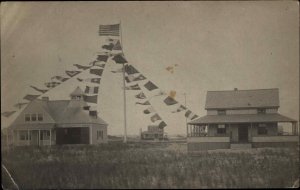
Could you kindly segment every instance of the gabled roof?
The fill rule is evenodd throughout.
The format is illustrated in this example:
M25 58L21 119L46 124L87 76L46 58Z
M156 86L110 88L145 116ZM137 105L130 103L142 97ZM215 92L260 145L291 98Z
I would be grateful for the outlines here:
M94 117L89 115L89 112L84 110L80 107L67 107L57 119L57 122L60 123L94 123L106 125L108 124L105 121L98 117Z
M246 90L242 90L220 91L208 91L206 97L206 102L205 109L213 109L246 108L252 108L275 107L279 107L279 91L276 87L276 89L266 89Z
M27 106L23 111L16 119L11 125L20 125L29 124L24 122L24 113L40 113L42 112L48 116L46 121L42 122L43 124L48 123L58 124L67 123L92 123L106 125L108 124L100 118L89 115L89 112L83 109L83 106L88 105L82 100L60 100L48 101L37 99L28 104Z
M61 117L62 113L66 108L69 104L70 100L56 100L54 101L42 101L40 102L43 106L46 111L47 109L47 111L56 122L57 122L59 117Z
M296 122L296 120L287 117L276 113L274 114L248 114L228 115L207 115L194 120L188 123L189 124L212 124L217 123L221 124L230 123L246 123L265 122Z

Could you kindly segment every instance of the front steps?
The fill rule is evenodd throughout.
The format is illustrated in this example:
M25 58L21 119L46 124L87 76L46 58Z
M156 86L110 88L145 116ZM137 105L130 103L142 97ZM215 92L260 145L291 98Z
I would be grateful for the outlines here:
M233 149L251 149L252 148L252 144L248 143L245 143L241 144L230 144L230 148Z

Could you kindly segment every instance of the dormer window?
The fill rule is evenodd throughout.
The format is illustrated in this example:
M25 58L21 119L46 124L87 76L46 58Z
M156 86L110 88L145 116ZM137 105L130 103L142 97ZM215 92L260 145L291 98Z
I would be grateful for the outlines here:
M262 108L258 109L257 108L257 113L260 114L265 114L266 113L266 109Z
M226 110L218 110L217 113L218 111L218 115L226 115Z
M25 114L25 122L30 122L43 121L43 114L39 114L33 113L35 114Z
M81 97L83 96L79 95L77 96L72 96L72 99L75 100L81 100Z
M25 114L25 121L28 122L30 121L30 114Z
M36 121L37 119L36 114L31 114L31 121Z
M38 121L43 121L43 115L42 114L38 114Z

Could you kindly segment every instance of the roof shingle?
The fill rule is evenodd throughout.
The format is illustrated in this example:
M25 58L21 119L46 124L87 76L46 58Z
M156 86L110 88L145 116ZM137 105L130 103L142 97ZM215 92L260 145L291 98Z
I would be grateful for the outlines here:
M208 91L206 97L206 102L205 109L214 109L245 108L249 108L272 107L279 107L279 90L277 89L258 89L254 90L242 90L220 91Z

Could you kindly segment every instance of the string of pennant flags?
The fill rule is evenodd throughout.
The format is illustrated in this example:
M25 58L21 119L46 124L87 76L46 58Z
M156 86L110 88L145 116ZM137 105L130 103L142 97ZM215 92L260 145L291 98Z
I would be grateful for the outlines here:
M177 91L170 91L168 94L160 90L158 86L153 83L153 82L149 80L143 85L150 93L150 91L159 90L159 92L152 97L157 96L166 95L166 97L163 101L166 106L170 106L178 104L178 107L174 110L170 112L173 113L177 113L185 110L185 117L191 120L192 120L198 117L198 115L197 115L183 105L178 103L180 102L175 100L176 92ZM127 65L127 68L125 65L125 71L127 74L126 78L128 79L126 81L128 84L134 81L137 81L146 80L147 78L131 65ZM141 90L141 87L139 83L138 84L130 85L126 87L126 90ZM146 99L145 96L144 92L141 92L134 96L138 99ZM136 102L136 104L145 105L151 105L149 99L142 102ZM153 110L152 107L154 106L150 106L149 109L144 111L144 114L149 114ZM137 76L139 77L133 76L137 74L140 74ZM143 77L140 77L138 76L142 76ZM129 79L131 78L132 80Z
M148 106L144 111L143 109L143 114L149 115L151 122L161 121L158 126L162 128L167 126L166 122L163 121L161 117L157 112L153 105L151 105L150 99L156 96L166 96L162 102L167 106L179 105L171 113L184 112L184 116L189 119L192 120L198 117L198 116L186 107L175 100L176 91L171 91L170 93L166 93L159 89L159 87L145 77L145 75L138 70L132 65L128 63L122 50L122 45L120 39L110 38L120 36L120 24L113 25L99 25L99 36L107 37L105 41L108 43L101 46L103 51L98 54L96 59L86 65L75 64L72 66L76 67L76 70L66 70L65 72L68 77L60 76L54 76L51 78L51 82L44 83L47 89L39 88L31 85L30 87L41 94L37 95L29 94L25 95L22 99L29 101L15 104L14 106L19 109L55 87L76 76L83 71L88 70L91 77L82 78L76 77L77 81L81 83L87 83L87 84L84 90L84 101L88 104L83 109L90 112L91 115L97 115L97 103L101 80L105 66L111 60L118 64L125 65L122 69L111 71L113 73L125 73L124 79L127 85L126 85L124 90L135 90L140 92L134 96L139 101L136 101L135 105ZM17 111L13 110L14 111L7 111L0 114L6 118L12 115ZM143 88L150 92L159 91L151 97L147 97L142 89ZM176 64L166 68L166 70L173 74ZM138 84L130 84L135 82ZM146 82L143 85L142 82Z
M151 96L148 100L145 94L142 90L140 83L130 85L130 83L135 82L145 81L147 78L135 68L135 67L128 63L123 54L117 54L119 55L113 58L117 64L125 64L124 69L118 69L110 72L115 73L121 73L125 72L125 78L126 84L129 84L129 85L125 86L125 90L135 90L140 92L134 96L138 99L143 101L139 101L135 104L141 105L145 105L150 106L144 110L143 113L146 114L154 113L150 119L152 122L162 118L158 114L153 107L150 102ZM188 109L184 106L179 104L175 99L176 91L171 91L167 97L162 101L168 106L178 104L178 107L171 113L177 113L186 110L185 117L192 120L198 117L195 113ZM116 49L121 50L121 45L119 40L108 38L106 41L110 43L107 45L103 45L102 48L107 50L111 52L112 50ZM149 91L153 91L160 88L152 82L153 81L148 80L143 86ZM176 64L173 66L167 67L166 70L172 73L174 72L174 67L179 66ZM160 90L155 96L167 95ZM158 125L164 127L165 122L163 121L162 125ZM99 32L103 35L107 35L101 33L101 25Z
M66 81L82 72L83 71L71 70L66 70L65 73L70 77L57 76L51 77L51 82L48 82L44 83L47 88L47 89L38 88L38 87L31 85L29 86L33 89L39 93L40 94L28 94L23 97L23 99L29 101L27 102L23 102L15 104L14 107L20 109L43 94L47 92L57 86L60 85ZM89 82L94 83L99 85L105 64L106 59L104 60L100 60L98 59L92 62L94 63L87 66L76 64L73 65L76 67L80 70L85 70L89 69L89 73L93 75L95 75L99 78L88 78L82 79L78 78L76 79L80 82ZM97 103L97 100L98 96L96 95L91 95L90 97L90 94L97 94L99 91L99 87L93 86L86 86L85 92L84 99L87 103ZM12 111L6 111L1 113L1 115L5 117L9 117L15 113L16 113L16 109ZM91 110L92 113L96 110ZM101 64L97 63L99 62L103 62Z
M78 70L66 70L65 72L68 77L58 76L51 77L51 81L43 84L48 88L46 89L39 88L31 85L29 86L40 94L28 94L23 97L23 99L29 101L15 104L14 107L20 109L43 94L54 88L59 85L60 85L66 81L82 72L82 70L86 70L89 69L89 73L98 77L90 78L76 78L80 82L88 82L100 85L101 78L105 64L108 60L110 56L114 58L111 58L117 62L122 62L126 61L123 56L116 54L116 55L109 53L105 52L102 54L98 55L96 59L87 65L73 64ZM93 108L97 108L96 104L97 104L98 95L94 95L99 92L99 86L86 86L85 91L84 99L89 105L83 109L88 110L91 112L95 112L95 110L90 110ZM121 50L121 46L120 41L108 39L109 45L102 46L102 49L119 50ZM5 111L0 114L5 117L9 117L17 112L14 110L12 111ZM117 34L119 31L118 25L111 27L110 25L106 26L111 29L117 27L114 34ZM102 28L102 24L99 29L103 31L107 30L107 28ZM108 31L109 34L112 34L112 31Z

